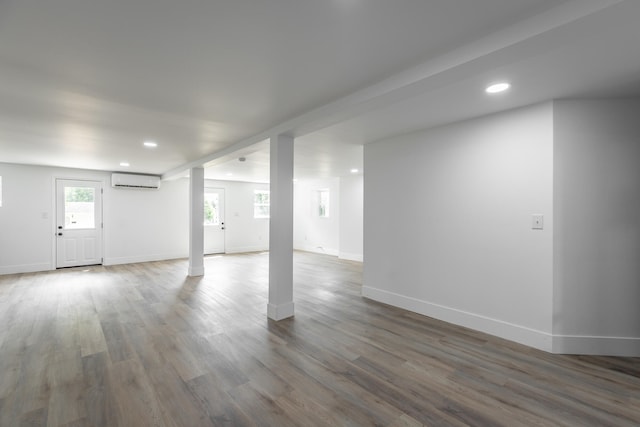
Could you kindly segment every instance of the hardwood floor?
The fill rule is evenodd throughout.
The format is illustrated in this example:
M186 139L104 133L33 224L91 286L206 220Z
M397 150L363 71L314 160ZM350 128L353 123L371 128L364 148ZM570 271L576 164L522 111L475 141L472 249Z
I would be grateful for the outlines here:
M640 426L640 359L552 355L361 298L361 265L321 255L295 253L295 318L275 323L266 319L268 260L266 253L207 257L205 278L185 278L187 263L183 260L107 267L96 267L0 277L0 426L254 426L420 426Z

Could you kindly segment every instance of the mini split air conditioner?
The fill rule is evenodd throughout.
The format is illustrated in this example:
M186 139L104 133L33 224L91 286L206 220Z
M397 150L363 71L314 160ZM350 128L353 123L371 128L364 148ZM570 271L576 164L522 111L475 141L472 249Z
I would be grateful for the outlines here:
M159 189L161 180L159 176L117 173L113 173L111 179L112 187L117 188L126 188L149 189Z

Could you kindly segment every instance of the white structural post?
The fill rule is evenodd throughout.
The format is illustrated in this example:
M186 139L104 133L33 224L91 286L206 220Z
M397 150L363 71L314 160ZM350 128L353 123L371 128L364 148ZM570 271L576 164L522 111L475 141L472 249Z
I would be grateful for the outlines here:
M270 217L269 240L269 300L267 309L268 317L277 321L290 317L294 315L293 291L293 190L294 138L283 135L279 135L271 138L270 143Z
M201 167L190 168L190 182L189 186L190 208L189 247L189 263L188 276L200 276L204 275L204 169Z

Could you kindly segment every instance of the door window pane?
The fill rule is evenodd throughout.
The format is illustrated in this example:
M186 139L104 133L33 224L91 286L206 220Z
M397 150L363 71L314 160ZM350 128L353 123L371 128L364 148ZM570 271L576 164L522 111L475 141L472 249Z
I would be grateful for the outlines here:
M95 228L95 189L84 187L64 187L65 197L65 229L91 229Z
M204 225L220 225L219 206L219 193L205 193L204 198Z
M321 189L323 190L318 190L317 194L317 198L318 204L317 203L318 213L319 217L329 218L330 194L328 189Z
M254 218L270 218L270 192L267 190L254 190Z

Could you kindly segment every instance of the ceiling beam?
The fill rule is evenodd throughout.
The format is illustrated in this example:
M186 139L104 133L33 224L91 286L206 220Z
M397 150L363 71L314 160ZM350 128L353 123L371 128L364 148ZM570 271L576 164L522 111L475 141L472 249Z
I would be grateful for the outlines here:
M162 176L164 180L177 178L193 167L199 167L274 136L284 134L296 137L305 135L329 126L357 116L392 104L416 95L445 86L459 80L459 73L445 73L465 66L551 31L620 3L633 0L573 0L554 7L523 21L492 33L487 36L397 74L361 90L300 115L253 136L241 140L223 149L165 172Z

